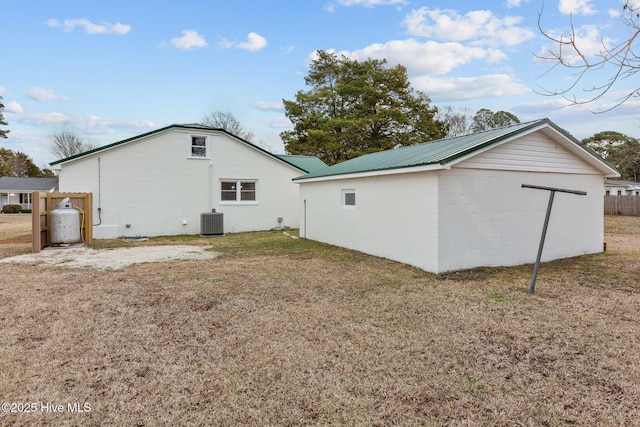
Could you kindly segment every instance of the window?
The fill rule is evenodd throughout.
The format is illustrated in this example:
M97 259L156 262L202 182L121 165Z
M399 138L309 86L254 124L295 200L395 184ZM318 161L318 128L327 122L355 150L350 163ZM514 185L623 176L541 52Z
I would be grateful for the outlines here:
M610 190L606 190L606 195L610 195Z
M622 195L622 191L620 190L618 190L617 193L617 195Z
M257 201L257 181L228 181L226 180L221 182L221 202L253 202Z
M345 207L350 208L354 208L356 204L356 194L354 189L350 189L348 190L342 190L342 206Z
M202 158L207 157L207 142L206 137L191 136L191 149L190 151L191 157Z
M20 193L20 204L31 204L32 202L32 194L30 193Z

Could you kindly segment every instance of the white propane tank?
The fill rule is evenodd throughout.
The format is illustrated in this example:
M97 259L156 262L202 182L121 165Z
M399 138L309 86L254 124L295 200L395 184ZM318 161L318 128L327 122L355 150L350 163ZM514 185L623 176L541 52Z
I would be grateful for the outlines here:
M74 209L69 201L69 198L65 198L61 202L57 204L57 208L51 211L49 215L50 225L50 238L52 244L63 244L76 243L81 241L80 228L80 216L78 211Z

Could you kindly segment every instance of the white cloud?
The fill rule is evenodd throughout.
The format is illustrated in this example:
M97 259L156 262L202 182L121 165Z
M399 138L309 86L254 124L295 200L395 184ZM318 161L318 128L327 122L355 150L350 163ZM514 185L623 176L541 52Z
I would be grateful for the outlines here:
M21 106L16 104L16 110L9 112L12 122L30 126L35 126L41 129L51 129L52 134L64 127L76 130L80 133L87 134L106 135L110 134L123 133L127 134L131 137L131 133L145 132L155 127L154 123L149 121L140 121L111 119L93 115L87 116L70 116L66 114L58 112L42 113L24 113Z
M466 46L459 43L440 43L432 41L420 42L413 39L395 40L382 44L374 44L359 50L350 52L343 51L338 53L357 60L363 61L369 58L376 59L386 59L391 64L401 64L407 68L409 75L420 75L424 74L435 75L447 73L460 66L475 60L480 60L484 59L492 62L501 56L500 51L490 51L482 48Z
M448 102L483 98L500 97L521 94L531 92L531 90L516 80L513 76L505 74L496 74L473 77L445 78L435 78L428 76L422 76L411 79L413 87L428 94L434 102Z
M5 112L10 113L20 114L24 111L21 105L15 101L9 101L5 106Z
M6 92L6 88L2 86L0 86L0 95L4 95Z
M66 32L70 32L74 31L76 27L83 27L86 33L91 35L100 34L106 34L125 35L130 32L132 28L130 25L122 24L118 22L114 24L103 22L99 24L93 23L87 19L84 18L80 19L69 19L62 22L62 23L55 19L50 19L47 21L47 25L52 28L60 28Z
M491 10L475 10L462 15L454 10L431 9L424 7L420 9L414 10L407 15L403 23L407 28L407 34L433 39L452 41L468 41L477 45L496 45L515 46L536 36L534 31L528 28L520 26L523 17L507 16L503 18L496 17Z
M71 100L67 97L57 95L54 91L40 87L30 87L27 93L27 96L32 99L39 101L52 101L61 100L67 101Z
M335 5L333 3L329 3L324 6L324 9L330 13L333 13L335 10Z
M521 3L521 0L507 0L507 8L510 8L519 7Z
M259 120L270 128L275 129L289 129L293 126L290 120L286 117L276 117L272 118L268 118Z
M233 42L225 38L223 38L218 42L218 46L222 49L227 49L232 48L243 49L255 52L260 50L267 46L267 39L254 32L250 32L247 36L247 41L243 42Z
M176 38L171 39L170 44L174 47L179 49L188 50L195 48L206 47L207 43L204 37L200 35L194 30L182 30L182 37Z
M560 0L558 8L561 13L565 15L591 15L597 12L592 8L592 0Z
M283 103L279 101L278 102L256 101L255 101L250 104L257 109L263 111L284 111L284 107Z
M239 43L236 47L240 49L245 49L254 52L263 49L267 44L267 39L254 32L248 34L246 42Z

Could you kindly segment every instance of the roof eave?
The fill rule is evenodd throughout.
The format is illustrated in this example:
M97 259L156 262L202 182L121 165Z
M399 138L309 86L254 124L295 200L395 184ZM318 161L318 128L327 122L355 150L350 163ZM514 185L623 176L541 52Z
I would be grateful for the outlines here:
M304 176L293 179L294 183L305 183L326 181L361 178L367 177L378 176L402 174L423 172L449 169L449 166L438 163L434 164L413 166L407 166L399 168L386 169L340 174L328 175L304 178Z

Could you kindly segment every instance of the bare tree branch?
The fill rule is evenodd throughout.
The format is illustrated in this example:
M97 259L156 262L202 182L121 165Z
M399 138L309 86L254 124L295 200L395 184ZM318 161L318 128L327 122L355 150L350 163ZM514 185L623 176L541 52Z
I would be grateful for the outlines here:
M78 154L97 148L97 145L85 142L73 132L67 131L62 131L54 135L54 146L51 151L51 152L60 159L66 158Z
M201 121L201 124L212 127L220 128L247 141L252 142L254 138L253 132L246 130L235 116L230 111L214 111L204 116Z
M607 45L605 39L601 37L600 41L601 49L596 55L589 55L580 45L573 21L571 16L571 34L556 36L545 31L542 26L542 20L543 10L538 15L538 27L541 34L549 41L556 46L557 50L549 50L547 55L535 55L538 59L554 62L553 66L542 75L546 75L558 67L563 67L574 72L574 81L564 88L551 90L543 88L538 93L547 96L561 96L572 105L577 105L593 103L609 93L619 81L633 76L640 71L640 57L635 52L637 40L640 35L640 18L639 7L633 7L630 0L622 7L621 20L624 26L631 30L631 35L624 41L611 46ZM586 78L594 73L609 70L609 76L603 83L582 89L583 93L587 94L586 98L578 99L575 94ZM634 96L640 96L640 85L615 100L614 105L598 112L609 111L619 106Z

